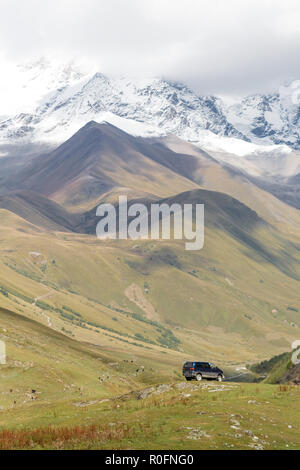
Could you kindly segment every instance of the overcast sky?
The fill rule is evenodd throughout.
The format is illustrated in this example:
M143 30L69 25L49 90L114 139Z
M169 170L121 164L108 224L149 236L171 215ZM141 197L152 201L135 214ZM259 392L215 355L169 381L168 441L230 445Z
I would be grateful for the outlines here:
M117 0L0 0L0 53L6 60L22 62L32 57L56 53L66 58L83 57L95 62L102 73L135 76L160 76L185 82L202 93L221 94L244 94L274 88L284 81L300 77L299 47L300 43L300 0Z

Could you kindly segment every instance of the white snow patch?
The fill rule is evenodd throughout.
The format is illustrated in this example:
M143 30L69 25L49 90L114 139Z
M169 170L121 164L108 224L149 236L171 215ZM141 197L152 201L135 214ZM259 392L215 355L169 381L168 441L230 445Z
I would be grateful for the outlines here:
M199 140L195 142L196 141L191 142L208 150L219 151L223 152L232 153L240 157L253 154L262 154L267 153L269 154L274 151L278 151L282 153L289 154L292 150L288 146L284 145L260 145L249 142L239 139L217 135L209 131L199 131Z

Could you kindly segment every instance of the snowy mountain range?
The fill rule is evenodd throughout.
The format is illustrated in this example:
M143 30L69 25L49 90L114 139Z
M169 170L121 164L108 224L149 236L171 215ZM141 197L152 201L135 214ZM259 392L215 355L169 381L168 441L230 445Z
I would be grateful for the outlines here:
M64 141L90 120L100 122L107 121L134 135L149 136L160 136L170 133L209 150L225 152L239 156L268 154L272 152L282 155L288 155L291 151L300 149L300 107L295 98L300 82L295 82L273 94L248 96L233 104L227 104L218 96L202 96L185 85L158 78L136 79L108 77L96 71L95 67L87 67L72 63L65 63L40 59L32 63L15 67L6 78L6 88L1 85L0 97L12 105L0 110L0 144L32 142L49 142L58 143Z

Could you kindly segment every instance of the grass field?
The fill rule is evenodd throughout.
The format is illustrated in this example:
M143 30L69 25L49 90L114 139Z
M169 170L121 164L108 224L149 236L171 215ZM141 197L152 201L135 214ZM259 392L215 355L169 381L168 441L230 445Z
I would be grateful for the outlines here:
M35 449L216 449L300 449L300 429L298 413L300 402L300 387L278 386L262 384L240 384L231 382L215 383L211 382L189 383L179 382L151 387L142 393L134 392L105 399L84 400L80 403L68 400L61 400L56 403L33 404L23 413L18 408L7 410L5 420L0 416L0 448Z

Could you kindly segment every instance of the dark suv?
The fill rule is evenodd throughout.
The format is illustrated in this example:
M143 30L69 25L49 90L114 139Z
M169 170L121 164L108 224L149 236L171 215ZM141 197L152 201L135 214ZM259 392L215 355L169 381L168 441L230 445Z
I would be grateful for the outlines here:
M188 381L194 379L200 382L203 378L208 379L212 379L217 380L221 382L225 377L223 371L215 365L211 363L205 362L186 362L183 366L183 374Z

